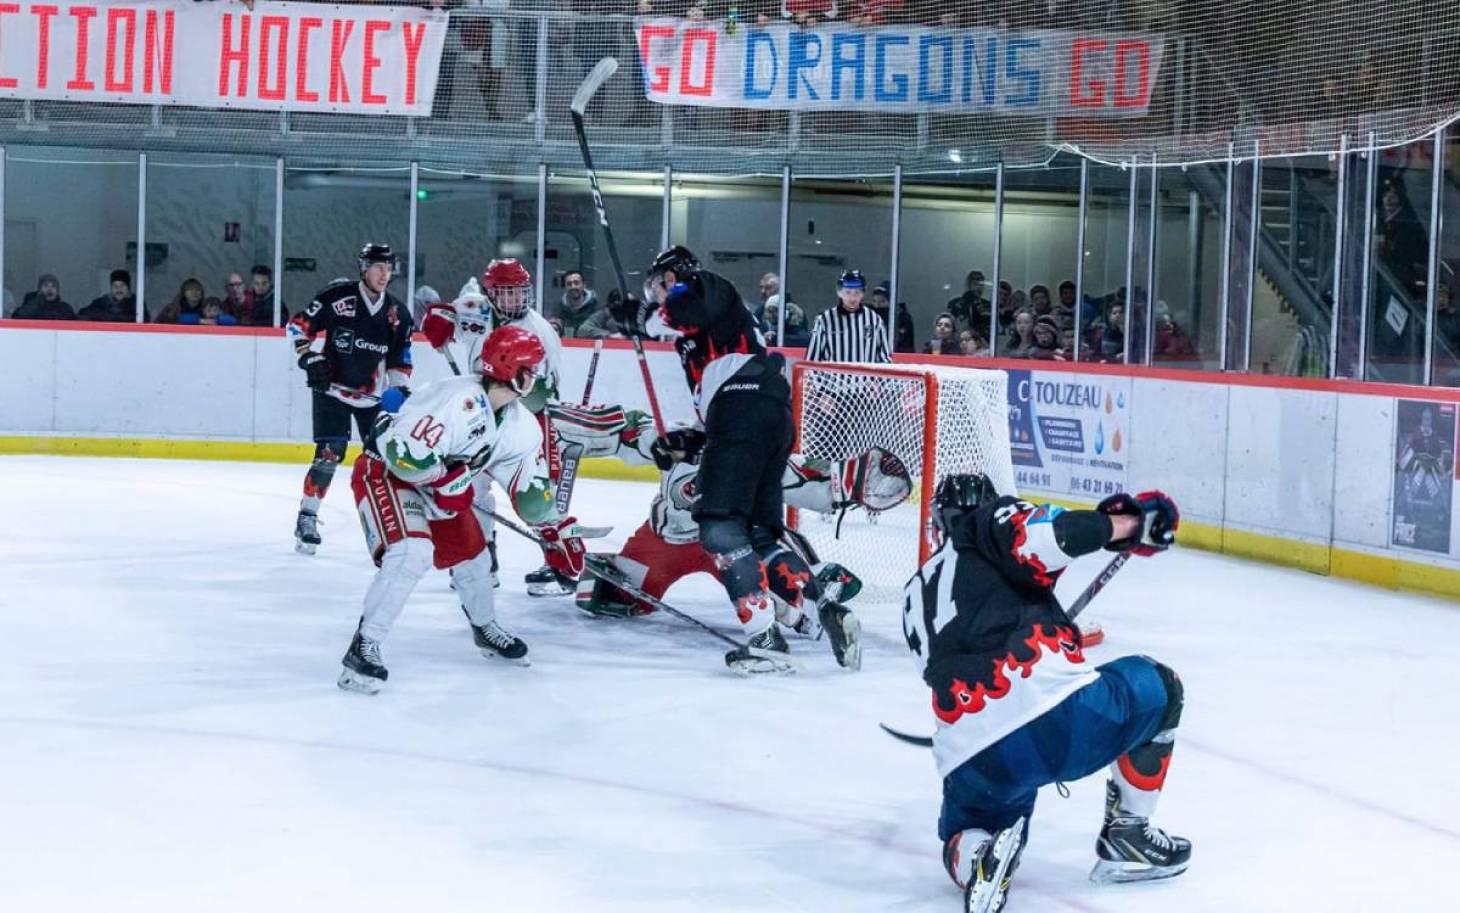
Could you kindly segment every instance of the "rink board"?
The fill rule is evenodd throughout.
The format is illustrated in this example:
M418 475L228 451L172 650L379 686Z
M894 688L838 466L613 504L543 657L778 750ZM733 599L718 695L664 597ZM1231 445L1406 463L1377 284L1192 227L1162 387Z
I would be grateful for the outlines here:
M1400 402L1410 398L1453 409L1457 391L1106 366L1039 367L1032 376L1070 384L1098 384L1118 378L1130 391L1122 444L1126 485L1136 490L1158 487L1176 496L1183 511L1183 543L1375 583L1460 596L1460 509L1436 512L1448 526L1430 530L1445 549L1396 546L1395 458ZM0 406L0 451L289 461L303 460L308 452L310 395L301 381L289 346L279 331L86 326L57 329L55 324L9 321L0 331L0 358L12 367L13 384ZM628 344L610 341L604 350L593 390L594 401L648 409L640 374ZM694 410L675 355L665 346L651 346L647 355L664 418L670 424L693 421ZM560 391L569 402L580 398L592 349L582 341L567 342ZM418 342L413 386L449 375L445 361ZM583 471L588 476L653 479L653 471L597 460ZM1080 492L1027 487L1026 494L1085 506L1096 499ZM1029 371L1032 363L999 361L979 365ZM904 524L892 522L871 535L885 537ZM1453 496L1453 462L1446 480ZM866 520L852 516L849 532Z

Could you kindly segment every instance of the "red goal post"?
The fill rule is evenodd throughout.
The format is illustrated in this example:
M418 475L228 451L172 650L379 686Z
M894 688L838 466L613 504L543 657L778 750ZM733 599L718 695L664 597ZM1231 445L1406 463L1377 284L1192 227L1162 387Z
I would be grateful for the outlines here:
M841 562L863 579L868 599L891 601L897 599L906 580L933 551L930 505L937 480L952 473L984 472L1002 493L1016 493L1009 445L1007 377L1003 371L935 365L881 365L799 361L792 368L792 404L796 451L809 459L844 460L877 446L894 454L906 465L914 485L908 503L872 517L863 510L850 511L844 518L819 518L788 508L788 525L806 535L823 559Z

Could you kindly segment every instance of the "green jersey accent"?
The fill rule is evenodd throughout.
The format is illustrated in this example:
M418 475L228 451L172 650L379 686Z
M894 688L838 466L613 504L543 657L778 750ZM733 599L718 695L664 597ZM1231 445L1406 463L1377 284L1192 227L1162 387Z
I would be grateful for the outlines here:
M513 493L513 502L518 515L529 524L539 524L555 519L557 515L552 484L547 478L533 481L527 488Z

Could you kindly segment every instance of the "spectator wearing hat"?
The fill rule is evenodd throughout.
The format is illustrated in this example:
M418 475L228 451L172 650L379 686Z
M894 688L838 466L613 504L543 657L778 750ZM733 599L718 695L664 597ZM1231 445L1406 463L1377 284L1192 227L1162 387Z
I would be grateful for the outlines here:
M984 272L974 268L965 275L965 291L948 302L945 309L964 325L976 325L986 328L989 324L989 305L983 294Z
M136 322L139 306L133 293L130 273L124 269L115 269L110 273L108 293L98 297L79 312L78 319L89 321L129 323ZM143 321L149 320L149 316L143 307L141 311Z
M1060 345L1060 331L1056 318L1050 314L1044 314L1035 318L1032 333L1033 345L1029 352L1028 357L1039 360L1065 360L1065 354Z
M817 316L806 353L806 360L874 363L890 363L892 358L885 320L876 311L862 307L867 282L860 270L851 269L842 273L837 282L838 304Z
M770 345L784 347L804 347L809 343L810 335L807 328L803 309L793 301L788 301L784 304L786 309L783 341L778 335L777 325L781 306L780 295L776 293L774 300L766 302L764 316L767 340Z
M76 315L72 306L60 298L59 281L53 274L44 274L39 277L36 290L26 294L20 306L12 315L15 319L57 320L75 320Z

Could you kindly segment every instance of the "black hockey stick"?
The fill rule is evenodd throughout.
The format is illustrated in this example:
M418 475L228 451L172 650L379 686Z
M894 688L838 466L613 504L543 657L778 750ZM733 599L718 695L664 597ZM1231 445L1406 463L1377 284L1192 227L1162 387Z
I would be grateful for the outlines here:
M1117 554L1085 589L1067 611L1071 621L1084 610L1095 596L1099 593L1128 561L1132 553L1129 549ZM892 737L909 744L922 747L932 747L933 741L932 737L916 735L899 731L883 723L879 723L880 728Z
M606 56L599 61L580 85L571 102L570 112L590 185L591 192L599 223L604 232L622 301L627 301L629 297L626 278L607 215L598 177L587 139L584 114L587 105L595 93L618 69L619 63L613 56ZM665 426L653 384L642 340L637 334L628 334L632 342L643 379L657 435L661 437L665 435Z
M588 555L585 561L585 569L594 576L659 610L680 618L696 626L722 641L738 649L744 648L744 644L690 615L669 605L661 600L646 593L616 568L605 555Z

